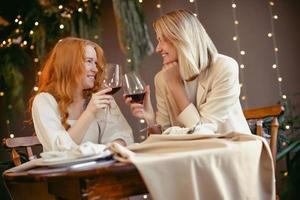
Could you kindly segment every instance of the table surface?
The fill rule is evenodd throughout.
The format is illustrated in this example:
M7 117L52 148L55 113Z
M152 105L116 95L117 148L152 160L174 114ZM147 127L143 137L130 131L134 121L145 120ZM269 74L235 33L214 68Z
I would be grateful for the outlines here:
M100 198L121 198L141 194L148 193L147 189L141 176L136 167L132 163L110 162L103 163L102 161L87 167L75 168L68 167L50 168L40 167L25 171L19 172L7 172L2 174L9 189L13 194L17 184L18 185L23 185L23 190L27 190L30 184L27 183L37 183L46 184L46 189L44 190L57 197L80 199L84 196L88 196L90 198L102 196ZM18 196L19 191L11 196ZM67 188L74 188L71 190L65 188ZM23 198L24 194L22 194Z

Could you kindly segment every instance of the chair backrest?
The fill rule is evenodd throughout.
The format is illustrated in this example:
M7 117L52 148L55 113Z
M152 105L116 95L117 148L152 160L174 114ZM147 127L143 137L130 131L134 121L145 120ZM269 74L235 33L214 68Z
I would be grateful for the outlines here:
M32 148L33 146L37 146L37 145L41 146L41 144L38 139L37 136L26 136L24 137L6 138L5 137L2 141L2 146L4 146L6 148L11 149L12 158L13 162L16 166L21 165L21 158L19 153L18 153L16 149L22 147L26 148L27 155L29 160L35 159L36 157L33 153Z
M278 121L278 117L284 110L284 108L280 105L274 105L274 106L251 109L248 109L243 111L246 119L249 120L251 119L256 120L256 134L263 137L263 119L267 117L273 117L271 125L270 138L270 147L274 162L275 167L277 148L277 140L279 124Z

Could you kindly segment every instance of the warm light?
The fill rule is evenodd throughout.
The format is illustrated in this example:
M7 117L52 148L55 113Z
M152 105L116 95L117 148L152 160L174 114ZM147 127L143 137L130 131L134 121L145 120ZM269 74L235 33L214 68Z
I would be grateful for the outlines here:
M291 128L289 127L291 126L287 125L286 124L285 129L289 130Z
M35 48L34 45L30 45L30 49L33 50Z
M10 134L10 138L14 138L14 134Z
M6 120L6 124L10 124L10 120Z
M145 138L144 134L143 136L142 134L140 137L141 140L144 140ZM146 199L148 198L143 198Z
M42 72L40 70L39 72L38 70L37 75L40 76Z
M98 35L94 35L94 39L98 39L100 37Z
M0 96L4 96L5 93L1 91L0 94Z
M269 2L271 6L274 6L274 2L271 1Z
M78 12L82 12L84 10L81 8L82 7L78 8Z
M139 0L139 3L143 3L143 0Z
M23 43L26 47L27 44L27 41L25 40L24 39Z
M18 29L16 29L15 32L18 33L21 31Z
M2 43L4 46L6 43L5 39Z
M232 8L236 8L236 4L233 3L232 6Z
M21 20L17 23L20 25L23 23Z
M62 29L64 29L64 25L62 24L60 24L59 28Z
M274 51L278 52L280 50L276 47L275 46Z
M246 100L246 96L242 96L241 98L243 101Z
M33 90L37 92L39 88L36 86L34 86Z
M147 195L143 195L143 198L146 199L149 197Z
M193 0L189 0L190 3L193 3L195 1Z
M19 20L16 18L15 21L15 23L18 23Z
M63 9L63 5L59 5L58 7L59 9Z
M274 15L273 17L274 19L278 19L278 15Z
M282 77L278 77L278 81L281 82L282 82Z
M32 35L34 34L34 31L32 30L30 30L29 34Z
M140 119L140 123L145 123L145 120L144 119Z
M233 39L235 42L237 40L237 36L234 36Z
M268 33L268 37L272 37L272 33Z
M276 69L277 67L276 63L275 65L274 63L272 66L273 69Z
M38 24L40 23L36 21L34 24L36 26L40 25Z
M131 63L131 59L129 57L127 60L128 63Z
M283 100L284 99L287 99L287 96L286 95L282 95Z
M242 68L245 68L245 66L246 65L242 64L241 63L240 68L244 69Z
M240 21L236 20L235 19L234 24L238 25L240 23L238 22Z
M197 14L195 13L192 14L196 17L197 17Z
M241 51L240 52L241 55L245 55L247 53L243 50Z
M161 8L161 4L157 4L156 6L157 8Z
M240 88L244 87L243 86L242 82L241 84L240 82Z
M284 174L283 174L285 177L288 176L288 172L286 172L288 171L284 172Z
M37 63L39 62L39 59L38 58L34 58L34 62Z

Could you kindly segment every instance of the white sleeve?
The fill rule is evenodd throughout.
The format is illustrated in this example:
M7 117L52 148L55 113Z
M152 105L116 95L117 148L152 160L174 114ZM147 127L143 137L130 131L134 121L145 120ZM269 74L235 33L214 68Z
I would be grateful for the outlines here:
M111 109L107 111L106 123L105 128L102 132L103 132L101 140L101 143L108 143L113 141L117 139L121 139L125 141L126 145L132 144L134 140L133 141L133 137L132 130L127 121L124 117L115 101L113 101L113 104Z
M56 150L60 151L64 150L68 150L78 145L71 139L68 133L63 126L60 120L60 115L57 109L57 103L53 96L48 93L39 93L34 99L32 107L32 115L35 131L37 136L43 147L44 151L51 151Z

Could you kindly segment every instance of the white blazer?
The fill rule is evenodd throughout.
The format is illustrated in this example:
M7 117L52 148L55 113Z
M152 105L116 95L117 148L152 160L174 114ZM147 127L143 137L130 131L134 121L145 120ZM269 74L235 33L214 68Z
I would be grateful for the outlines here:
M248 124L243 114L243 113L239 99L240 92L238 64L234 59L224 55L218 54L215 62L206 69L201 72L198 78L198 83L196 99L197 105L190 103L177 117L175 113L177 108L175 100L172 96L164 79L162 71L159 72L155 77L155 89L157 105L156 121L161 125L163 129L173 126L191 127L197 124L201 126L202 133L222 133L235 132L251 134Z

